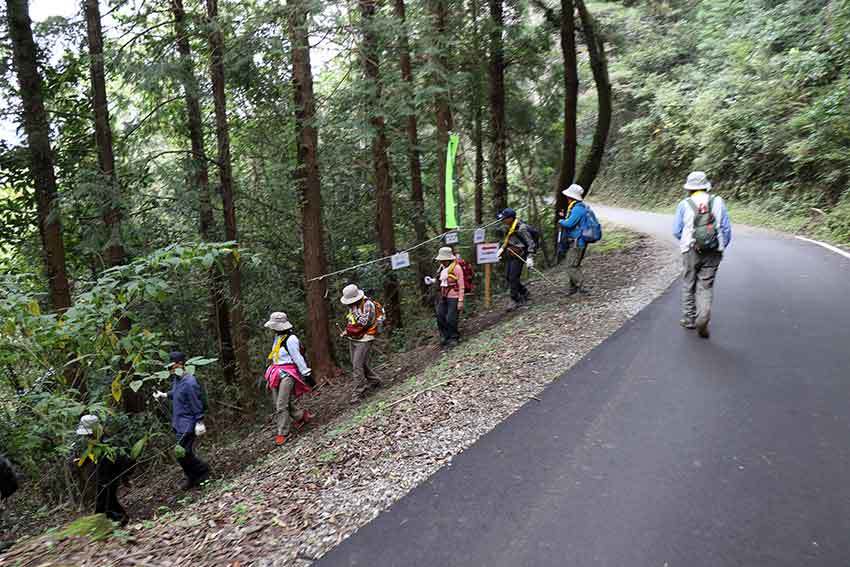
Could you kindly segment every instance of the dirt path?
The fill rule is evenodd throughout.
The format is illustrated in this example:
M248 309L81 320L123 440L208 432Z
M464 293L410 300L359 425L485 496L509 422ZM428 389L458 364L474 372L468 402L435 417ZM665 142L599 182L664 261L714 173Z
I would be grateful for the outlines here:
M0 559L0 565L154 565L307 565L445 464L524 403L534 403L534 396L659 294L674 279L678 268L669 249L647 238L611 232L608 242L587 257L585 268L592 295L565 299L563 272L558 268L545 275L555 286L538 277L531 285L533 305L507 315L503 304L464 323L464 344L443 354L432 340L410 352L390 359L382 374L392 383L365 403L354 407L347 405L348 385L342 382L330 385L310 404L322 404L323 420L279 450L269 451L269 431L259 431L227 451L252 446L243 459L257 462L228 480L214 482L178 511L164 511L156 519L137 523L102 543L50 535L20 543Z

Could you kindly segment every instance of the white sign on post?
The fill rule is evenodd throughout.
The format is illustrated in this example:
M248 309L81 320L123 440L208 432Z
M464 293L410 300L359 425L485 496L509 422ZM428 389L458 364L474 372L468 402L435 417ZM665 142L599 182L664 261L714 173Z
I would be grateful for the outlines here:
M445 235L445 244L449 245L458 243L459 239L459 237L458 232L454 231L456 232L450 232Z
M473 243L478 244L485 242L485 228L479 228L474 231Z
M393 270L401 269L410 266L410 260L408 252L401 252L391 256L391 266Z
M500 259L498 253L501 246L497 243L482 243L477 245L477 264L489 264L498 263Z

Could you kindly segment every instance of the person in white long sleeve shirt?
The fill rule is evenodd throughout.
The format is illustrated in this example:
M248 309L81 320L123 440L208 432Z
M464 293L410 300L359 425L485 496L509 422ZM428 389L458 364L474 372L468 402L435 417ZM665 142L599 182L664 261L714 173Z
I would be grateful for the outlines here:
M268 359L270 363L265 373L265 377L275 410L275 417L277 428L275 443L280 446L285 442L292 425L298 430L314 416L295 405L295 400L302 395L311 391L311 371L301 351L301 344L298 338L292 331L293 327L285 313L274 312L264 326L276 332Z

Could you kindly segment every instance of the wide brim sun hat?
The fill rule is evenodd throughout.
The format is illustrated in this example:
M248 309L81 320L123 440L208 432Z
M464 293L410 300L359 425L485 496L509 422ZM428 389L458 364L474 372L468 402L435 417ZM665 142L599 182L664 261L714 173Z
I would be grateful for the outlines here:
M264 325L264 327L277 331L285 331L293 328L292 324L289 322L286 314L282 312L275 312L270 315L269 320Z
M711 191L712 186L705 172L699 171L695 171L688 175L686 182L683 187L688 191Z
M99 422L99 418L94 415L85 415L81 417L81 418L77 428L75 432L78 435L94 435L94 429Z
M583 201L584 190L581 186L576 184L572 184L566 189L562 193L568 198L578 201Z
M436 261L453 261L455 258L451 248L449 247L441 247L438 252L437 256L435 258Z
M354 284L350 284L343 289L343 294L340 300L342 304L347 305L351 305L358 302L364 298L365 294L359 287Z

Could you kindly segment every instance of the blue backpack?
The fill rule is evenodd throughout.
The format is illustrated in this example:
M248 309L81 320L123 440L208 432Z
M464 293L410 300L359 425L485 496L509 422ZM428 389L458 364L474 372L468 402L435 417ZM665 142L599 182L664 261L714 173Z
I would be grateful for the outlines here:
M581 224L581 238L586 244L595 243L602 239L602 228L594 212L589 206L586 205L586 214L585 214Z

